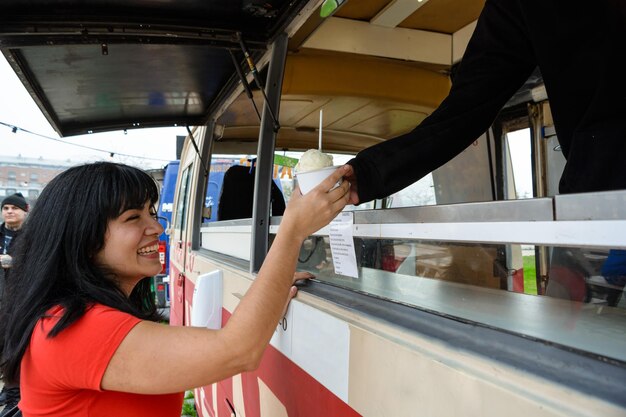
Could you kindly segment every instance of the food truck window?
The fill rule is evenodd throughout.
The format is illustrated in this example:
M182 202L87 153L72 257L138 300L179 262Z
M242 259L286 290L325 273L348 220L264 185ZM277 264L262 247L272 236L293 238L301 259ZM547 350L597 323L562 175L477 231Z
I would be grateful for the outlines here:
M512 181L507 181L508 188L507 199L524 199L533 197L533 187L531 145L530 128L509 132L506 135L507 160L510 170L506 171L508 175L512 176Z
M502 254L517 250L519 245L463 243L388 238L372 239L354 238L358 277L336 274L328 236L310 236L300 251L298 269L312 272L319 281L361 293L453 317L479 323L619 360L626 360L626 354L618 347L623 345L623 327L626 323L623 265L626 264L626 251L601 249L542 247L555 256L554 264L562 265L551 270L549 290L543 294L537 291L535 269L525 267L534 265L534 250L520 253L525 265L514 268L502 262Z
M388 197L388 202L386 207L391 208L432 205L436 205L436 197L432 174L429 174L418 181L410 185L404 189Z
M246 154L212 154L203 208L202 223L206 224L218 221L244 219L252 217L256 163L256 155ZM275 165L271 199L273 215L280 216L284 212L285 204L284 191L280 179L280 175L292 176L281 168Z
M222 220L230 220L251 218L254 192L254 183L256 155L250 154L225 154L213 153L211 160L203 208L202 223L206 224ZM270 212L272 216L281 216L291 196L296 185L295 166L303 152L276 152L274 159L274 165L272 173L273 180ZM343 165L355 155L343 154L333 154L334 165ZM350 207L349 210L373 209L375 203L371 202L355 207Z
M192 164L184 169L181 179L181 187L178 196L176 215L174 223L174 228L180 230L184 230L186 226L186 222L188 201L188 194L190 178L189 174L192 167Z

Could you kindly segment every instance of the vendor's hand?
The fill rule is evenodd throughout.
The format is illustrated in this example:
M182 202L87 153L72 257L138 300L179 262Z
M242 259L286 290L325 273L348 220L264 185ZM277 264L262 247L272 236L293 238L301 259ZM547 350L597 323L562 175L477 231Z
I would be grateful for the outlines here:
M361 201L359 201L356 175L352 166L346 163L348 170L344 176L345 180L349 181L350 187L348 204L357 205Z
M346 166L341 166L327 178L305 195L301 194L298 187L293 191L289 202L287 206L280 226L281 230L285 229L290 233L294 233L299 239L303 240L310 235L325 226L338 215L348 202L349 196L349 182L344 180L341 185L333 189L336 183L349 171L350 167Z

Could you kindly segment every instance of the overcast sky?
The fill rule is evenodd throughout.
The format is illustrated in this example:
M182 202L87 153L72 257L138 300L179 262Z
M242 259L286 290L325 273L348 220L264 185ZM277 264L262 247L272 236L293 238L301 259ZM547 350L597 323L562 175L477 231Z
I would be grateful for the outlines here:
M70 159L77 162L100 160L108 160L136 165L146 168L155 168L163 166L169 161L175 159L175 135L186 135L185 127L149 129L129 129L126 134L122 131L59 138L58 134L54 131L11 68L4 56L0 53L0 80L1 86L0 121L42 135L94 148L105 150L109 152L100 152L60 143L18 130L15 134L9 127L0 124L0 159L4 156L17 156L65 160ZM158 159L154 160L133 158L117 155L119 153ZM113 157L109 156L111 152L115 153Z

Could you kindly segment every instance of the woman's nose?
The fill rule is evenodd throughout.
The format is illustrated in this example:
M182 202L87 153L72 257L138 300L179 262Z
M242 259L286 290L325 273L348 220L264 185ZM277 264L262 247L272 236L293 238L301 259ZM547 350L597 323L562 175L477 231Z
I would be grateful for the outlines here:
M156 233L158 235L162 234L164 232L164 228L158 220L159 219L151 218L151 222L146 234L152 234Z

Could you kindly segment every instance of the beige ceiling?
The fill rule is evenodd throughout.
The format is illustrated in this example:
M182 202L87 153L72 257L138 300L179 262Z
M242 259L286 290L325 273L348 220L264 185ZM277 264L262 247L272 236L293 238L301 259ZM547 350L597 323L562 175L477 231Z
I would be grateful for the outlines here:
M451 34L459 30L468 24L477 19L484 5L485 0L426 0L422 6L403 21L397 27L425 30L442 33ZM363 21L369 21L373 18L389 4L394 2L389 0L348 0L337 12L334 16L338 17Z
M466 42L473 29L471 25L480 13L485 0L428 0L394 27L383 27L370 23L391 1L387 0L348 0L333 17L323 20L315 13L293 38L299 40L297 44L292 43L286 63L279 119L282 127L277 138L277 148L304 149L317 146L319 114L320 108L325 112L323 125L325 145L335 151L356 152L366 147L409 131L435 109L448 93L450 85L448 73L454 59L452 46L456 36L462 39L456 43ZM249 99L243 93L217 121L225 127L221 142L255 142L258 135L258 117ZM255 94L255 101L260 110L263 105L260 94Z

